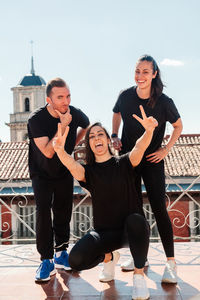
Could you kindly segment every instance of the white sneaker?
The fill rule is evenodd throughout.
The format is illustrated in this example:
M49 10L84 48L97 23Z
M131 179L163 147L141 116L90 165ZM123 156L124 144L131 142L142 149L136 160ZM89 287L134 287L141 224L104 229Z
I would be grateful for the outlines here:
M118 251L113 251L113 260L108 262L109 263L103 263L103 267L101 272L99 276L99 280L102 282L107 282L113 280L115 275L115 266L117 263L119 259L120 255Z
M131 258L127 260L121 264L121 269L124 271L129 271L134 270L135 266L134 263L133 258ZM150 265L149 264L148 260L147 259L145 262L145 267Z
M176 264L174 260L168 260L165 267L162 279L162 282L167 283L177 283L177 269Z
M133 277L133 286L132 299L135 300L144 300L149 298L150 296L147 286L146 281L144 278L144 276L139 274L134 274Z

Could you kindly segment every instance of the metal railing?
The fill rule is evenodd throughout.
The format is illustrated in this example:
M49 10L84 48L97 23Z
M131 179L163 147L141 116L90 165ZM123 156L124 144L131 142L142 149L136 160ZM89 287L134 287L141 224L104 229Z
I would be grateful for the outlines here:
M36 212L30 178L19 180L16 176L24 169L24 165L20 166L17 160L12 166L13 169L9 178L0 177L0 232L1 236L0 243L35 243L35 235ZM194 188L200 183L200 175L190 178L190 183L186 185L180 184L180 178L175 178L166 173L167 184L166 188L167 206L175 232L174 239L181 240L195 241L200 239L200 194L199 189ZM79 195L79 200L74 194L74 203L71 224L71 241L78 239L91 229L93 225L92 208L90 195L88 191L82 189L81 195ZM145 202L144 209L151 228L151 240L159 240L159 237L154 217L149 204ZM75 154L79 160L84 158L78 154L83 153L84 147L81 147ZM2 153L9 149L0 149L0 158L3 156ZM169 189L170 184L176 187L171 192ZM16 149L10 150L8 151L16 151ZM27 157L24 163L27 163ZM144 199L146 194L144 191ZM181 234L184 230L185 234ZM4 162L0 161L1 165Z

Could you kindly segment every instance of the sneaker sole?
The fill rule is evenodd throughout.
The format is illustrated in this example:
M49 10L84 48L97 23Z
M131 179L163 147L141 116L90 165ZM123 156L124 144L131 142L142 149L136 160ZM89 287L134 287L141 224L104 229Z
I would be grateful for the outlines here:
M68 267L63 265L57 264L56 265L54 262L55 268L59 269L72 270L70 266Z
M150 296L146 297L142 297L132 298L132 300L146 300L150 298Z
M64 265L54 263L55 267L55 268L59 269L63 269L64 267Z
M124 271L133 271L134 269L135 268L131 268L121 267L121 270Z
M114 280L114 278L110 278L102 279L99 278L99 281L103 283L105 282L109 282L113 280Z
M64 269L68 271L71 271L72 269L73 268L69 267L64 266Z
M135 267L136 266L132 267L127 267L121 266L121 270L124 271L133 271ZM147 261L146 260L145 265L144 267L148 267L149 266L149 262Z
M177 280L173 280L172 278L172 280L168 279L162 279L162 281L160 282L165 283L170 283L168 284L172 283L170 284L176 284L177 282Z
M35 278L35 281L39 282L44 281L48 281L52 278L50 277L56 274L56 270L53 270L50 274L50 276L46 278L42 279L38 278Z

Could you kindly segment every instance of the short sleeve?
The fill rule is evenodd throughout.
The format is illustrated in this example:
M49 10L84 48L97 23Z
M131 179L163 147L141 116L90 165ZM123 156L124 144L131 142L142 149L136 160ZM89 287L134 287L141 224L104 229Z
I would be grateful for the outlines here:
M89 118L85 115L87 114L85 114L79 109L77 109L77 111L79 118L78 126L80 126L80 127L85 129L86 128L88 127L89 123Z
M115 113L119 113L120 111L121 102L122 96L122 91L121 91L115 104L113 108L113 112Z
M166 121L168 121L172 124L176 122L180 117L180 115L172 99L170 98L169 97L167 102L166 100Z
M32 138L36 138L41 137L48 136L48 134L45 130L45 127L40 125L39 119L37 119L33 117L34 118L29 119L28 124L29 137Z
M129 155L130 155L130 152L127 152L127 153L120 156L121 163L122 162L127 165L125 166L130 169L132 172L134 170L135 173L135 167L132 166Z

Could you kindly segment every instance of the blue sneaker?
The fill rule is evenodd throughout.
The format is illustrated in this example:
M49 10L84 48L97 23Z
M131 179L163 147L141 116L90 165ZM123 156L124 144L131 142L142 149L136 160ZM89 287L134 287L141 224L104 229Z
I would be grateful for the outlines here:
M68 261L68 256L69 258L67 251L65 250L64 249L59 257L56 257L56 253L54 256L54 263L56 268L64 268L66 270L71 270L71 268Z
M46 281L50 280L50 276L54 275L56 272L55 267L53 262L52 262L48 259L44 259L40 265L36 272L36 276L35 279L37 281Z

